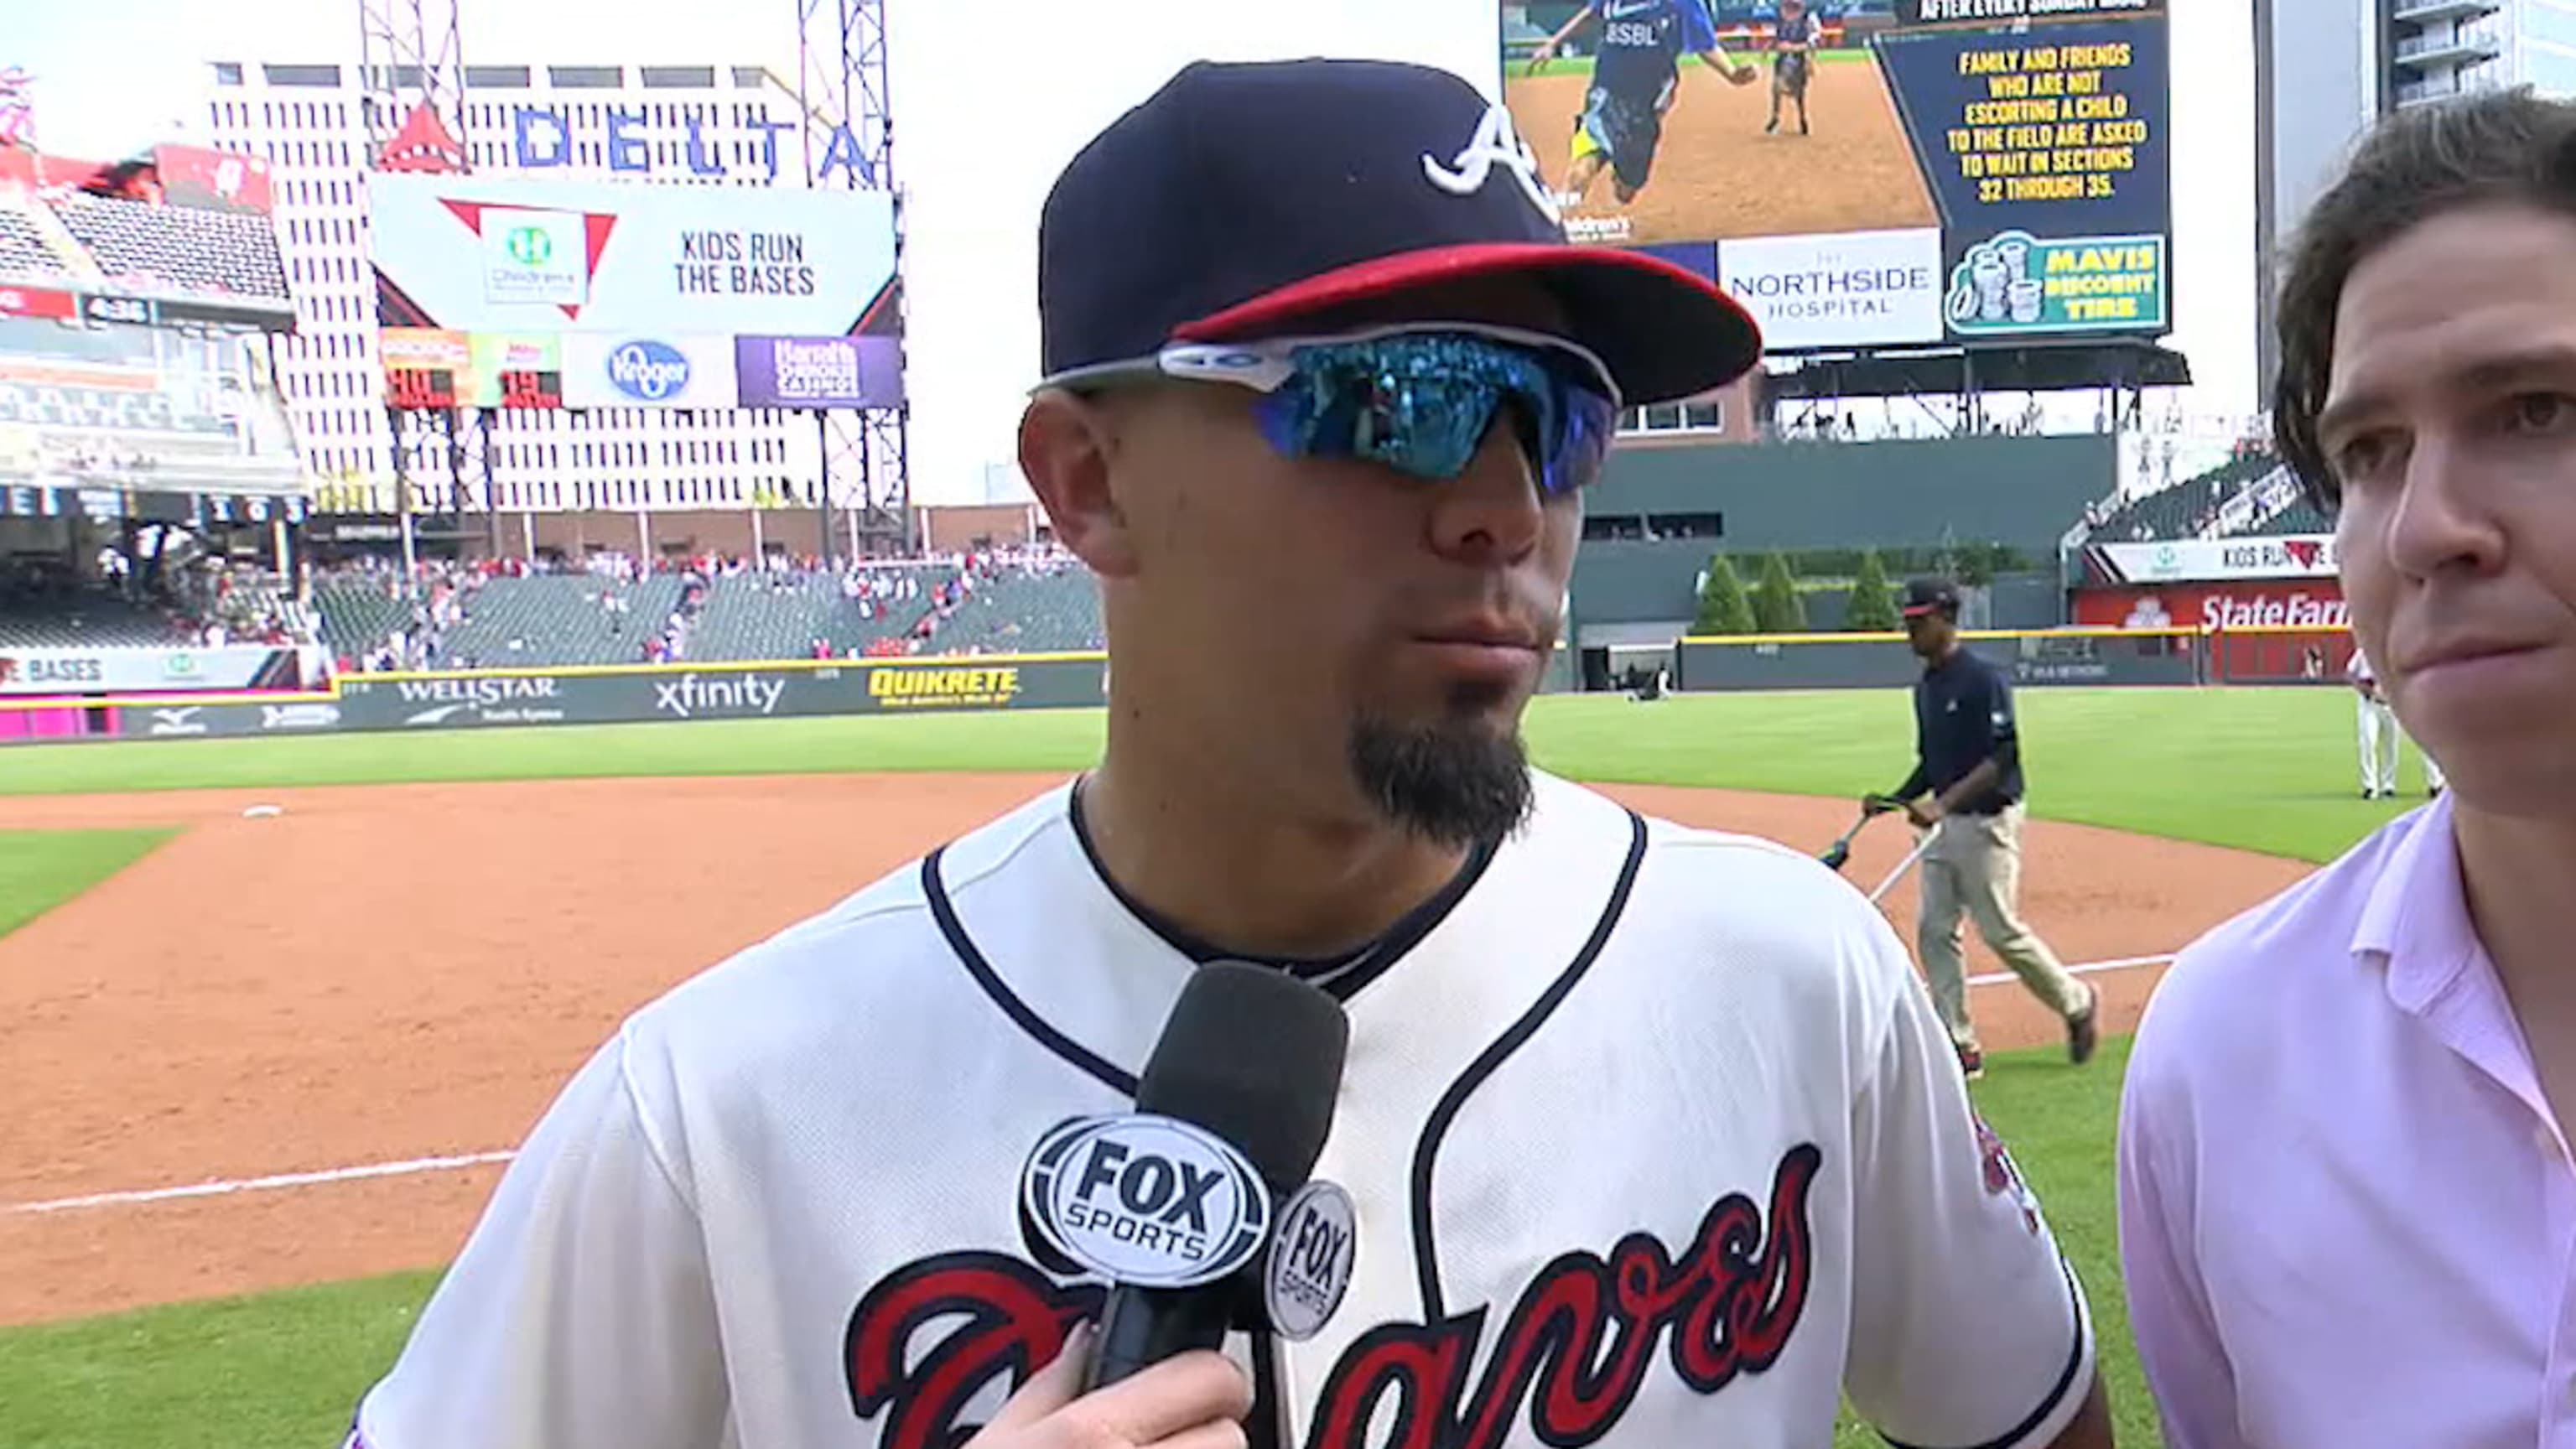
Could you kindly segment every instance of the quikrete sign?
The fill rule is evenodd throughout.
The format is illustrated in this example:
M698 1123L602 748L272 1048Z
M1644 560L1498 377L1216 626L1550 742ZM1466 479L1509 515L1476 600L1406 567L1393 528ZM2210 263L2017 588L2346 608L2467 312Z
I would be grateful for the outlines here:
M880 666L871 672L868 687L870 697L886 708L995 706L1009 704L1020 692L1020 670L1014 666L974 668L930 668L910 666Z
M1239 1269L1263 1245L1270 1227L1271 1207L1268 1191L1247 1161L1224 1139L1179 1119L1143 1113L1068 1122L1042 1137L1024 1172L1023 1195L1031 1220L1059 1251L1113 1281L1151 1287L1186 1287L1215 1281Z

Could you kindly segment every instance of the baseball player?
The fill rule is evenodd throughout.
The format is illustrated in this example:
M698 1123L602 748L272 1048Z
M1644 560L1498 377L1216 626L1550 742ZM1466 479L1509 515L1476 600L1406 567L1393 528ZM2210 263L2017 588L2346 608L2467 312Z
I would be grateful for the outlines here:
M1569 205L1583 205L1605 164L1613 171L1615 195L1622 206L1632 202L1649 181L1666 117L1679 96L1681 55L1689 52L1737 86L1749 85L1758 77L1754 66L1731 61L1722 50L1705 0L1592 0L1533 52L1528 73L1535 75L1586 23L1598 19L1602 31L1584 108L1575 128L1567 188L1559 200Z
M2362 799L2393 798L2397 792L2397 774L2403 734L2382 682L2363 649L2356 646L2347 665L2347 678L2357 695L2358 737ZM2437 761L2426 751L2423 756L2429 795L2438 795L2445 784Z
M1587 487L1623 405L1699 394L1756 365L1759 333L1713 285L1643 254L1568 244L1505 113L1457 76L1404 64L1311 60L1190 66L1080 151L1047 198L1038 241L1043 374L1020 425L1019 459L1061 542L1099 577L1115 674L1098 764L643 1007L580 1069L527 1141L389 1375L363 1398L352 1442L373 1449L824 1449L1169 1449L1826 1443L1844 1399L1904 1443L2109 1446L2085 1296L2000 1140L1981 1129L1894 933L1837 874L1789 849L1653 820L1526 765L1518 726L1557 636ZM1316 1175L1347 1192L1357 1242L1319 1321L1251 1314L1219 1351L1193 1351L1086 1394L1079 1368L1106 1286L1022 1213L1022 1171L1040 1137L1072 1119L1133 1110L1140 1070L1190 973L1221 958L1297 973L1344 1002L1350 1057Z
M1811 76L1814 53L1824 37L1821 22L1802 0L1780 0L1780 10L1774 25L1770 48L1773 59L1769 119L1765 128L1766 134L1776 134L1780 124L1780 104L1784 94L1795 102L1799 135L1811 134L1806 97Z
M1864 797L1865 810L1904 809L1917 829L1932 832L1921 853L1917 943L1932 992L1966 1078L1982 1077L1982 1052L1968 1008L1963 955L1963 916L1973 919L1988 947L2066 1024L2071 1061L2083 1065L2096 1050L2098 992L2075 979L2019 914L2023 779L2011 682L2002 670L1966 649L1958 637L1959 595L1946 579L1910 580L1902 609L1912 650L1926 665L1914 691L1918 760L1912 775L1891 793Z

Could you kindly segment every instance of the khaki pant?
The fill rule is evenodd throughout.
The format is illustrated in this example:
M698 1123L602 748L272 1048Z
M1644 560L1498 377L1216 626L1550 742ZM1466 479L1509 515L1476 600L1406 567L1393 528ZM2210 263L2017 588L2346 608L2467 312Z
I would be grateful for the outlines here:
M1963 953L1964 917L1973 919L1984 942L2042 1002L2062 1018L2070 1018L2088 1004L2091 997L2019 915L2018 894L2023 807L2016 804L1993 816L1963 814L1945 817L1917 865L1921 876L1918 946L1937 1008L1955 1044L1969 1048L1979 1044L1968 1012Z

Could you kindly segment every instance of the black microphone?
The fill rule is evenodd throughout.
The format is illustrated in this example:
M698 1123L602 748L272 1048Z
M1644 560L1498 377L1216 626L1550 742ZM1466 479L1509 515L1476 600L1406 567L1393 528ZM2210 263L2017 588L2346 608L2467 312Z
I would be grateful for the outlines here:
M1279 1200L1307 1183L1331 1127L1347 1051L1349 1023L1337 999L1283 970L1220 961L1200 967L1184 986L1139 1082L1135 1110L1196 1125L1230 1145L1259 1176L1262 1201L1251 1205L1267 1234ZM1182 1287L1155 1287L1117 1281L1107 1295L1095 1349L1082 1383L1084 1392L1130 1377L1157 1362L1191 1350L1219 1348L1244 1311L1246 1291L1241 1266L1221 1280ZM1136 1200L1152 1202L1161 1175L1142 1169ZM1244 1251L1257 1263L1261 1242Z

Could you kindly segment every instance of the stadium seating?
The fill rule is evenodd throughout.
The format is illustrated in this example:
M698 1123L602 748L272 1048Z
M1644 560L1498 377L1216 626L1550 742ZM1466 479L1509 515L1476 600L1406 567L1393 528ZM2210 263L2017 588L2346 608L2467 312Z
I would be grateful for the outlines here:
M490 579L464 599L465 617L445 636L439 667L484 668L536 665L632 664L639 661L646 641L658 633L681 602L682 581L674 575L652 575L632 584L586 575L570 574ZM603 594L615 594L627 607L612 614L603 604Z
M412 615L411 605L392 592L390 575L331 578L317 581L313 591L313 604L319 616L321 641L337 656L360 658L379 646L396 630L409 628Z
M864 618L837 576L820 573L773 575L758 572L714 579L703 616L690 639L690 657L705 659L794 659L811 657L816 639L826 640L833 654L844 657L906 634L929 608L930 589L954 575L953 568L926 566L916 569L869 571L869 578L910 579L919 590L915 596L876 607Z
M290 295L272 224L267 217L144 203L75 193L54 200L53 211L114 283L139 289L287 299Z
M972 589L942 614L936 602L940 588L959 579L958 563L926 563L870 567L855 575L874 591L864 612L841 572L720 572L704 580L706 593L684 622L676 663L811 659L819 638L835 657L1065 652L1105 647L1099 593L1089 573L1077 567L1008 563L979 570ZM447 576L462 582L443 628L427 597L404 598L388 572L330 573L315 579L313 597L320 638L336 656L368 666L398 630L410 645L434 640L434 650L398 661L402 667L503 668L637 663L683 605L691 576L658 572L635 584L583 572L471 578L461 569ZM627 601L620 611L607 608L604 593ZM929 638L915 637L925 618L934 620Z
M2132 497L2090 530L2090 541L2111 543L2134 541L2183 539L2200 536L2230 497L2267 479L2281 464L2269 452L2251 452L2191 478L2153 492Z
M2313 504L2302 499L2267 520L2250 532L2249 536L2267 536L2272 537L2329 534L2335 532L2335 521Z
M75 599L38 607L15 605L0 611L0 647L37 648L90 648L159 647L194 642L166 617L107 594L85 594Z
M1038 573L1006 572L982 584L968 602L938 628L929 653L1039 653L1096 650L1105 647L1105 628L1097 583L1088 572L1077 568Z
M71 275L71 270L47 243L44 233L31 217L7 204L0 204L0 278L33 280L62 278Z

